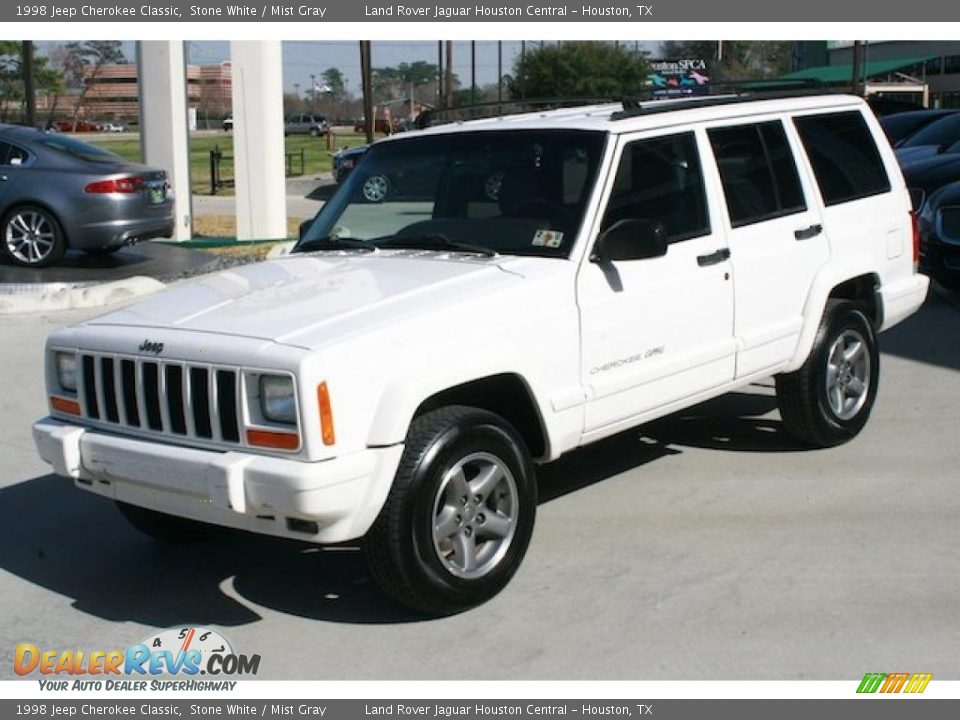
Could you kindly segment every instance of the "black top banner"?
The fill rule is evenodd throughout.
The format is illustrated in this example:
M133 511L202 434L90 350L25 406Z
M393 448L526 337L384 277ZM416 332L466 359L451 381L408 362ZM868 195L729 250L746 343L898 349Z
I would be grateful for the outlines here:
M373 0L314 0L274 3L219 0L157 0L146 2L142 0L40 0L39 2L5 3L0 8L0 22L219 22L447 22L623 22L642 23L665 22L785 22L808 21L833 22L948 22L960 19L960 3L945 3L935 0L914 0L908 4L895 0L876 0L872 2L838 3L834 0L805 0L801 2L772 3L768 0L645 0L645 5L626 0L530 2L511 0L475 0L470 2L408 0L398 3Z

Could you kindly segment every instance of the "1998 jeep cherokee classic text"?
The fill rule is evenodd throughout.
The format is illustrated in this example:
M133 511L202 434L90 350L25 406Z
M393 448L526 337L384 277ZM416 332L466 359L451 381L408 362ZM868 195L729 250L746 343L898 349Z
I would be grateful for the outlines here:
M80 488L112 498L135 526L159 538L176 539L209 523L325 544L361 539L374 578L395 599L428 613L450 613L484 601L503 588L520 564L531 537L537 501L534 462L552 461L567 451L770 375L776 375L778 403L787 431L814 447L841 444L862 430L875 399L879 374L877 334L917 310L926 294L928 279L916 273L917 244L908 195L895 159L871 113L859 98L837 95L733 96L556 110L433 127L375 144L305 232L291 256L222 272L50 336L46 361L50 416L33 425L39 454ZM364 191L374 178L379 192Z

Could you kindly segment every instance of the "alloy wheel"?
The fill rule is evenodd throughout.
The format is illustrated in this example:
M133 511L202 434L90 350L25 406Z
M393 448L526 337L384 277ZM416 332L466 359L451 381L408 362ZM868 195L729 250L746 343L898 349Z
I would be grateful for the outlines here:
M6 225L5 240L8 251L16 259L26 264L34 265L43 262L54 250L56 239L55 230L49 218L42 213L34 210L23 210L12 216Z

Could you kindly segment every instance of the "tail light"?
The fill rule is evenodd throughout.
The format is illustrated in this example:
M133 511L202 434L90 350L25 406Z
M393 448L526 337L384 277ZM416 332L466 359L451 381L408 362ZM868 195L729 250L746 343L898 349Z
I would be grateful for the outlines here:
M920 249L920 235L918 214L915 212L911 212L910 215L911 219L912 233L913 251L912 255L913 259L914 272L916 273L919 269Z
M89 194L130 194L138 192L144 180L139 177L124 177L93 182L86 185L84 191Z

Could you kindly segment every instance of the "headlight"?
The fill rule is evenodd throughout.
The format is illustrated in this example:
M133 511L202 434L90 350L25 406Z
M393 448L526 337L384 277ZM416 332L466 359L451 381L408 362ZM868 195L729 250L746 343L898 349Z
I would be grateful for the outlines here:
M65 352L55 352L55 358L58 381L62 389L71 392L76 392L77 387L76 372L76 354Z
M284 376L262 375L260 379L260 403L263 416L269 421L291 425L296 423L296 407L293 383L291 378Z

